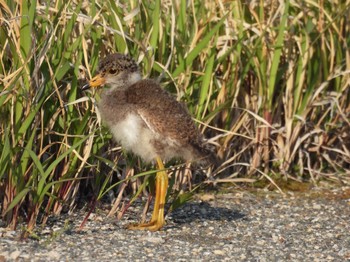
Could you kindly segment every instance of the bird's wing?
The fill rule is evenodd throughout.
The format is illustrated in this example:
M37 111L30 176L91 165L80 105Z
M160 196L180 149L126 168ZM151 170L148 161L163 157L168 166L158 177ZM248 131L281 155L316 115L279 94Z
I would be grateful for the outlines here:
M180 103L169 93L160 87L158 83L152 80L148 80L144 79L129 87L126 92L128 103L134 105L135 109L145 123L152 131L172 139L175 139L179 142L185 142L189 140L197 140L199 136L199 133L190 115L184 105Z

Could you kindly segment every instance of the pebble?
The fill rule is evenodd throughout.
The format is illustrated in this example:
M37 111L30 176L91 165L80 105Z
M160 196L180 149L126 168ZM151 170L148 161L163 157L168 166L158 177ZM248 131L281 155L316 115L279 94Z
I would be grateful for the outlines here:
M222 250L215 250L212 252L216 255L223 255L226 253Z
M162 238L158 237L151 237L147 236L147 237L140 238L141 241L147 241L153 243L163 243L164 241Z
M11 253L9 256L10 259L15 260L20 256L21 252L22 251L17 250L12 252Z

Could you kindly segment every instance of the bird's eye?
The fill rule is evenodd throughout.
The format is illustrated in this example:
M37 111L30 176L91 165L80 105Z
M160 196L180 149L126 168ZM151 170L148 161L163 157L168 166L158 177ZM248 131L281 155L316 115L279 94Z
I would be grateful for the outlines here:
M114 74L118 72L117 71L116 69L110 69L109 72L110 74Z

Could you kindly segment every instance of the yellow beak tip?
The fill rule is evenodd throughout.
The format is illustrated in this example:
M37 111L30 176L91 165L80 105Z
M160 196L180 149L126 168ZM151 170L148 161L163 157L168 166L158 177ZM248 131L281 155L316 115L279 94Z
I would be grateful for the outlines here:
M99 87L104 85L106 81L104 77L99 74L97 75L89 81L90 82L86 84L81 87L81 90L85 91L86 90L91 88L92 87Z

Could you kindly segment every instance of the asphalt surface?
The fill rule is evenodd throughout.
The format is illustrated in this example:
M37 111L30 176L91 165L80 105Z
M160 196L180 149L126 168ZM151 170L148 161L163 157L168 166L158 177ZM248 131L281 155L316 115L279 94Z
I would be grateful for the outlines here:
M104 210L97 210L91 215L83 230L78 228L87 212L82 211L51 218L47 226L39 231L37 239L20 240L20 231L12 231L0 227L0 261L195 261L350 261L350 188L341 188L334 190L312 190L302 194L288 193L285 197L278 193L264 192L253 193L241 192L233 192L222 194L209 193L197 196L195 200L176 210L167 216L167 224L160 232L131 231L124 228L128 223L137 221L143 205L137 205L129 210L122 220L118 221L114 218L107 218Z

